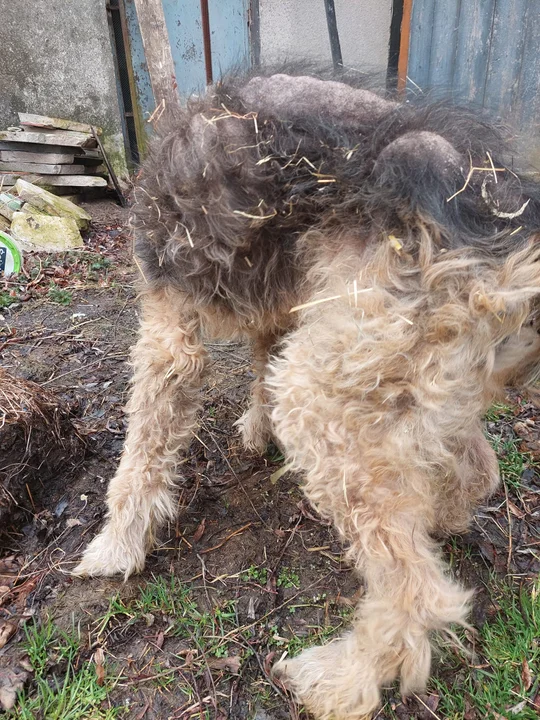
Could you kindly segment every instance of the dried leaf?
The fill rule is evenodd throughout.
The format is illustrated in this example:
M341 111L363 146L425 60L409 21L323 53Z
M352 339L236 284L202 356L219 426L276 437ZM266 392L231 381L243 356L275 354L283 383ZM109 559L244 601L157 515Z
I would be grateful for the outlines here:
M522 669L521 676L525 692L528 691L532 685L533 681L533 678L526 658L524 658L522 664Z
M512 714L516 715L522 712L522 711L526 706L527 704L527 700L523 700L512 707L508 709L508 712Z
M401 255L401 253L403 246L402 242L397 238L393 235L389 235L388 237L390 242L391 247L393 248L398 255Z
M156 647L159 649L163 648L164 640L164 632L160 631L157 636L155 643Z
M206 518L203 518L196 530L192 538L193 543L197 543L202 537L205 531Z
M520 519L522 519L526 514L518 508L517 507L511 500L508 500L507 503L509 511L516 517Z
M0 621L0 648L4 647L15 632L16 632L18 625L14 623L7 621Z
M9 710L14 707L17 697L18 692L24 688L24 684L28 676L28 672L21 670L12 670L8 668L0 668L0 707L4 710Z
M213 669L220 670L224 670L229 672L232 674L238 674L240 669L241 663L241 656L227 656L229 657L216 658L212 658L208 663L209 667Z
M152 626L155 621L155 616L151 613L147 613L143 614L144 619L145 617L146 624L148 627Z
M106 675L104 665L104 653L102 648L97 648L95 652L93 657L96 668L96 680L98 685L101 686L104 684Z
M66 526L67 528L71 528L77 526L82 525L82 521L76 518L70 518L66 520Z

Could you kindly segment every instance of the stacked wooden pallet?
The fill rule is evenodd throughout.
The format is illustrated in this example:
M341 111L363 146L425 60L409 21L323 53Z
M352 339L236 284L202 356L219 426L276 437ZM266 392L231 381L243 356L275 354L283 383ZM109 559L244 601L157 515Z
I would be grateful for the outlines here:
M93 188L105 187L107 183L103 155L97 139L102 130L86 124L55 118L19 112L20 127L0 131L0 190L5 190L14 186L19 178L48 189L56 194L70 194Z

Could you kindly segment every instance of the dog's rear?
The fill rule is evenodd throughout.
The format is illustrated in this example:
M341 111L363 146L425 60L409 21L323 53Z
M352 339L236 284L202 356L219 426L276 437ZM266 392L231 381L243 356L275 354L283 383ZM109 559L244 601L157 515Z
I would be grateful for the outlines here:
M323 514L331 518L349 545L351 560L367 580L368 590L350 634L334 644L311 650L277 667L285 682L320 718L357 718L377 707L380 686L400 675L404 692L422 689L429 673L431 632L465 620L469 594L449 580L430 534L464 529L474 505L493 489L498 479L496 458L482 435L481 415L492 398L510 379L525 383L536 376L540 352L534 309L540 292L540 257L532 242L540 226L540 188L507 168L510 157L497 132L468 112L439 104L414 107L382 98L350 82L280 74L221 83L169 119L143 167L133 215L136 259L142 270L143 317L140 340L133 350L134 374L128 436L118 471L109 488L107 525L88 548L77 571L81 574L129 574L142 568L157 525L175 514L174 489L177 450L187 447L195 425L206 360L204 336L247 336L253 341L258 372L251 407L239 422L246 446L261 449L274 431L297 469L305 475L307 495Z

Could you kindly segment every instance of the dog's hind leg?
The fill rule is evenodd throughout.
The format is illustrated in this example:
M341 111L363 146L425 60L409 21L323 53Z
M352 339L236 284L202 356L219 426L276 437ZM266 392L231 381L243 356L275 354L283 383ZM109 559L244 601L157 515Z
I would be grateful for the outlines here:
M265 384L265 379L270 352L276 341L276 336L273 332L269 334L256 334L253 343L253 366L256 376L251 388L250 406L234 424L239 428L243 444L246 449L256 452L263 453L273 436L270 417L268 395Z
M471 428L466 437L456 437L452 443L452 449L455 460L455 470L444 475L436 485L435 512L437 532L443 534L465 533L471 522L474 513L479 505L485 501L498 487L500 480L498 459L495 452L484 435L482 427L479 422L477 428Z
M272 417L277 437L295 468L305 473L304 492L323 516L332 521L349 547L349 556L366 583L366 593L358 607L351 632L325 646L308 649L296 657L276 663L276 675L319 720L359 720L378 708L382 687L400 677L403 693L424 690L429 675L431 655L430 636L434 631L447 629L451 623L465 623L470 593L449 578L437 545L430 536L437 526L437 475L452 456L448 449L448 404L439 411L417 406L405 393L395 398L401 387L392 379L386 384L375 374L383 368L384 355L378 363L373 342L364 354L365 332L347 318L333 313L326 324L323 319L292 333L279 357L273 360L268 379L274 407ZM364 362L374 367L373 382L362 387L357 379ZM354 341L360 344L354 355L350 349Z
M143 317L139 339L132 352L134 372L132 392L126 408L128 416L128 430L123 454L116 474L110 482L107 498L108 512L106 525L88 547L75 573L81 575L108 575L123 573L126 577L143 568L146 554L153 544L155 528L176 513L174 492L177 452L188 447L200 404L199 391L206 362L206 354L200 338L199 319L187 298L170 290L148 291L143 297Z
M431 501L409 489L416 479L400 477L400 473L388 467L385 474L374 472L370 478L359 468L340 466L335 457L325 462L319 457L318 475L324 473L329 500L321 505L326 515L331 515L343 536L350 542L349 556L366 581L367 592L357 609L352 632L324 646L308 649L295 658L279 662L274 669L286 686L319 719L356 720L374 711L379 704L381 687L400 676L403 694L424 691L429 676L431 656L430 636L433 631L446 629L450 623L464 623L470 594L448 578L437 548L429 535L426 520L432 513ZM310 479L308 474L307 485L309 498ZM314 499L321 500L320 492Z

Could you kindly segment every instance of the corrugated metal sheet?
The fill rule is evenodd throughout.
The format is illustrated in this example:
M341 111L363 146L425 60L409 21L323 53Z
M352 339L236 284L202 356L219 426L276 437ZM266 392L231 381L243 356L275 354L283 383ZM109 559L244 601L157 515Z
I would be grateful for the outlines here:
M411 21L407 86L410 93L431 91L444 93L489 109L523 130L540 150L540 0L414 0Z

